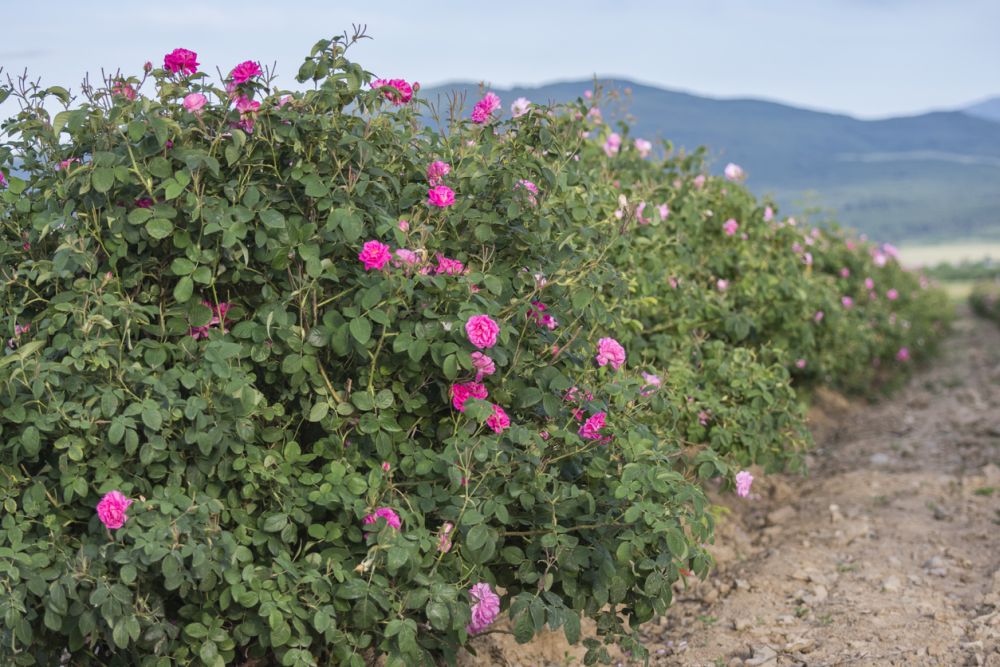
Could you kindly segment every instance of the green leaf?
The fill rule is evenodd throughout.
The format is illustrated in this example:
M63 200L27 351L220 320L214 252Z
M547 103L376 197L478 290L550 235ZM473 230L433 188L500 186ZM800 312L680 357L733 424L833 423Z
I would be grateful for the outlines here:
M94 169L91 180L94 190L100 193L106 193L113 187L115 178L113 169L106 167L98 167Z
M280 532L288 523L288 514L280 513L278 514L272 514L265 519L263 525L263 530L267 532Z
M260 211L259 216L265 227L280 229L285 227L285 218L280 212L272 209L267 209Z
M329 412L330 406L328 402L325 399L314 404L310 411L308 418L308 421L313 422L318 422L325 418Z
M153 218L145 224L146 230L150 237L160 240L170 236L174 228L172 222L166 219L160 218Z
M370 321L365 316L360 316L351 320L349 327L352 336L362 345L367 344L371 337L372 326Z
M185 303L190 300L193 293L193 282L190 276L183 276L174 287L173 296L177 303Z
M432 627L437 630L445 630L449 629L451 618L450 612L448 606L442 602L430 601L427 605L425 612L428 619Z
M182 276L190 274L195 270L195 264L186 258L182 257L177 257L171 264L171 270L175 275Z

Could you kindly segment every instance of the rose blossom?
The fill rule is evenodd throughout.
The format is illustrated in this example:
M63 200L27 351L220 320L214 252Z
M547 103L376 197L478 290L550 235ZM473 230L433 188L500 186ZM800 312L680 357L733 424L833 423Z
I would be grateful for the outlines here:
M196 92L186 95L183 100L183 105L186 110L192 113L200 113L202 109L208 101L205 95Z
M399 106L406 104L412 99L413 91L413 87L403 79L377 79L372 81L370 85L372 89L383 88L383 94L385 98L390 100L394 105Z
M499 614L500 608L500 599L491 589L488 583L481 582L472 586L470 590L470 597L474 602L471 609L471 620L466 629L467 633L471 635L477 634L493 623Z
M612 157L619 152L621 144L621 138L619 134L615 133L611 133L607 138L603 146L604 151L608 157Z
M700 174L693 179L693 184L695 188L699 190L703 188L706 181L706 177L704 174Z
M458 260L448 258L439 253L436 255L438 263L434 271L438 275L442 274L451 275L460 275L465 269L464 265Z
M817 311L814 315L814 320L818 323L822 321L824 317L824 312L820 310L821 311Z
M363 263L365 271L376 270L381 270L390 260L392 256L389 247L376 240L372 240L365 243L357 258Z
M493 404L493 414L487 418L486 423L495 433L500 433L510 426L510 419L504 410L499 405Z
M455 200L455 195L452 189L444 185L438 185L428 190L428 199L430 204L441 208L448 207L454 204Z
M907 347L901 347L896 355L896 360L904 362L910 360L910 353Z
M665 221L669 215L669 206L665 203L658 206L657 208L661 221Z
M739 223L734 219L730 218L724 223L723 228L724 231L727 236L734 236L739 227Z
M196 60L198 55L194 52L183 48L177 48L164 56L164 68L172 73L194 74L197 70L199 64Z
M474 351L471 355L473 366L477 370L476 382L480 382L484 376L493 375L496 371L495 363L492 358L478 351Z
M230 78L233 83L238 85L244 83L254 77L262 75L263 71L258 63L249 60L241 63L234 67L230 74Z
M397 530L401 529L401 520L397 513L390 508L383 507L378 509L372 514L367 515L363 520L363 525L370 525L375 524L379 518L384 519L388 525Z
M512 116L515 118L519 117L527 113L530 105L530 101L524 97L520 97L513 102L510 108Z
M400 248L394 252L393 263L396 266L413 266L420 262L420 256L412 250Z
M438 541L438 550L445 554L452 548L452 542L450 534L454 527L454 525L449 522L444 522L440 531Z
M469 340L474 346L480 349L487 349L492 347L496 344L499 331L499 325L487 315L482 314L470 317L467 321L465 325L466 332Z
M774 214L773 210L770 206L766 206L764 212L764 221L769 222L773 220Z
M477 381L457 384L453 384L451 388L452 404L455 409L464 413L465 409L465 403L471 398L482 400L488 399L488 391L485 386L481 384Z
M601 440L605 437L599 431L605 427L606 417L606 412L598 412L587 419L577 432L581 438L588 440Z
M492 114L501 107L501 99L492 92L487 92L482 99L476 103L472 112L471 117L474 123L479 124L483 124L487 122Z
M641 375L646 383L642 388L640 392L641 396L649 396L657 389L661 387L662 381L658 375L649 373L642 371Z
M874 284L874 280L867 276L864 282L866 289L871 290L873 290L875 285Z
M443 177L449 174L451 170L451 166L447 163L442 161L434 161L427 166L426 175L429 184L431 187L443 184Z
M397 227L404 233L408 231L410 227L408 220L399 220Z
M599 366L604 366L610 364L613 369L617 370L626 362L626 353L624 349L618 341L612 338L601 338L598 343L598 353L595 358Z
M136 97L136 90L127 82L123 80L117 80L112 87L112 93L124 97L129 100L134 100Z
M805 359L799 359L795 362L795 366L800 369L802 369L806 368L807 363Z
M729 284L728 280L722 279L717 279L716 286L719 291L727 291Z
M730 163L725 166L724 173L726 178L731 181L738 181L744 179L745 173L741 167L733 163Z
M890 301L894 301L894 300L898 299L899 294L896 289L892 288L887 291L886 296Z
M754 479L752 475L747 471L743 470L736 474L735 478L737 493L738 496L743 497L749 496L751 486Z
M852 298L848 296L844 296L841 300L843 307L848 309L852 308L854 303Z
M638 138L634 140L634 145L639 154L642 159L644 159L648 157L652 149L652 143L644 139Z
M108 529L115 530L120 528L124 525L128 518L126 512L129 507L134 501L126 496L118 490L114 490L105 494L97 504L96 509L99 519Z

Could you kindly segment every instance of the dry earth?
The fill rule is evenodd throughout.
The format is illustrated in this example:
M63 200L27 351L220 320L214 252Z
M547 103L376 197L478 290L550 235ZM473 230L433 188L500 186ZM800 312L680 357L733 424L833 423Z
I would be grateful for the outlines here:
M713 549L720 567L709 579L679 590L669 614L641 628L653 665L810 665L1000 665L1000 330L990 323L963 317L939 361L917 373L906 389L877 404L848 403L836 396L821 395L811 417L818 445L811 455L808 477L758 476L749 502L729 496L716 499L728 508ZM505 633L477 639L478 657L463 656L462 666L498 665L543 667L582 664L583 648L566 644L561 634L551 632L522 647ZM617 665L633 664L619 652Z

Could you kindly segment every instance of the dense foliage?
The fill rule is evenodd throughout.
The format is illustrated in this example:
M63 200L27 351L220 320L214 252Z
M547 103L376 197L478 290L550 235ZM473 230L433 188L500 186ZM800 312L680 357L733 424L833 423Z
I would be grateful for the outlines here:
M709 571L713 517L700 485L756 464L766 471L798 468L808 437L796 388L818 383L860 390L899 379L944 331L938 297L901 269L889 249L780 218L736 181L704 177L700 154L651 159L647 142L632 142L602 123L588 98L554 110L519 101L506 121L490 95L436 131L417 122L426 108L406 82L377 80L343 55L351 39L319 42L298 72L308 92L276 91L254 62L241 63L219 86L198 70L195 54L179 49L143 77L115 79L77 104L61 88L10 87L23 110L6 124L0 156L8 187L0 193L0 265L4 354L0 359L0 654L5 664L169 665L198 664L360 665L378 654L405 665L447 660L502 610L521 641L548 625L578 639L581 614L595 618L601 635L641 654L635 628L669 606L675 581ZM51 118L42 105L58 98L65 108ZM591 639L588 661L607 654Z
M983 281L976 284L973 288L969 296L969 303L974 313L980 316L991 320L1000 325L1000 282L992 281Z

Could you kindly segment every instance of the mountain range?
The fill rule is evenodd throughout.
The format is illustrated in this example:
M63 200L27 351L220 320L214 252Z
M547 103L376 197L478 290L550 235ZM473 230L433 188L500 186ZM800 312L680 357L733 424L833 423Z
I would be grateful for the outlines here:
M861 120L845 115L804 109L773 102L751 99L717 99L664 89L619 79L597 81L603 92L601 107L606 122L628 119L631 137L669 140L675 150L707 146L711 173L720 173L727 162L740 164L748 175L747 185L758 195L772 195L786 213L812 212L817 218L828 217L884 241L928 241L961 238L1000 238L1000 98L990 99L965 109L875 120ZM593 80L554 83L535 87L493 88L507 106L519 96L541 104L573 101L595 86ZM465 94L467 108L482 92L478 84L460 82L422 89L421 97L446 107L449 94Z

